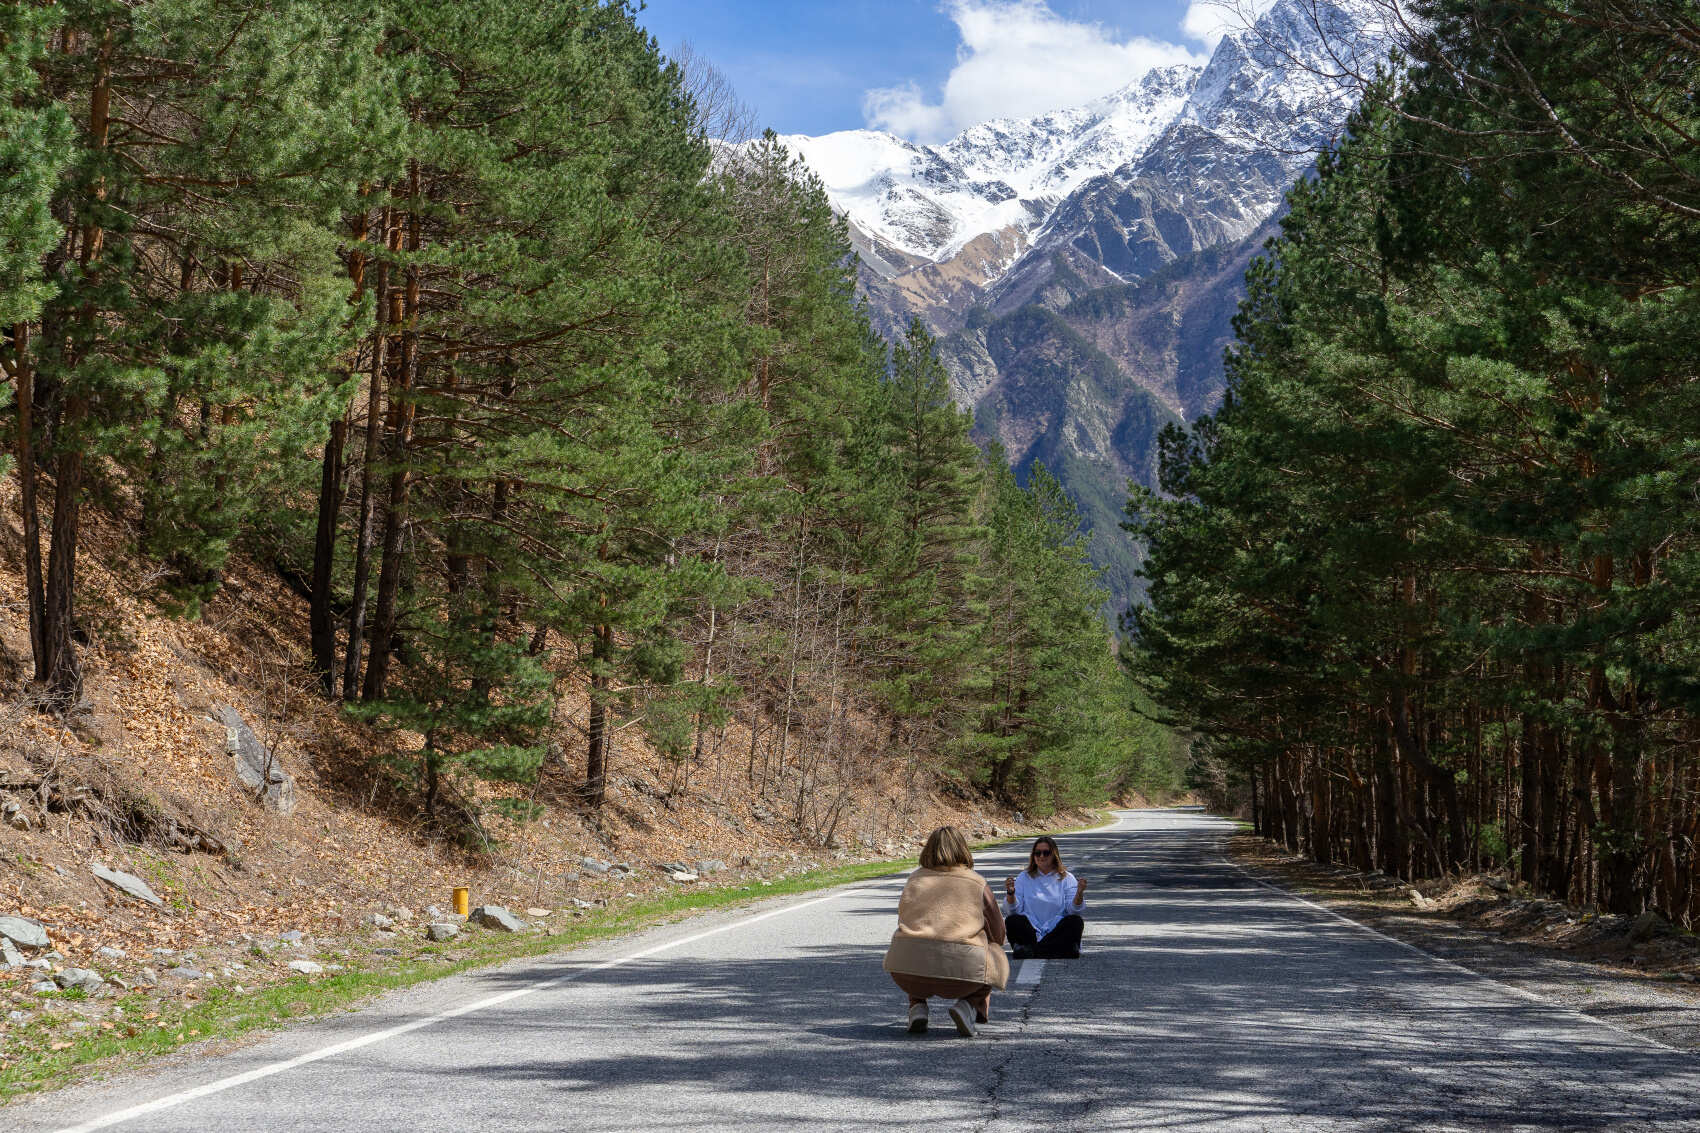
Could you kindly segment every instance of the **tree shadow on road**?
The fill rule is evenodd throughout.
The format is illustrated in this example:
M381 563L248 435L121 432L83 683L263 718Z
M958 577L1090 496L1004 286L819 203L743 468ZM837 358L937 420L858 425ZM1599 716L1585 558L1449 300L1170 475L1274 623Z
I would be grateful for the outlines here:
M1693 1059L1610 1031L1326 918L1254 884L1189 840L1153 839L1130 848L1107 841L1095 848L1096 885L1085 959L1048 965L1041 985L993 997L993 1022L972 1042L955 1037L947 1021L922 1037L904 1032L903 997L880 970L882 946L820 944L782 959L657 957L575 977L619 1011L585 1018L572 1045L561 1044L562 1020L525 1002L468 1017L473 1037L458 1073L473 1079L531 1082L560 1097L592 1128L602 1120L657 1127L691 1117L701 1128L748 1113L732 1099L771 1096L773 1125L832 1122L859 1115L872 1124L902 1126L910 1120L1076 1127L1185 1129L1349 1127L1359 1129L1700 1129L1700 1074ZM511 1051L514 1036L534 1029L538 1056L522 1059L477 1056L481 1029ZM846 909L858 916L894 916L889 887ZM633 1090L660 1108L613 1121ZM536 971L516 970L491 979L533 983ZM760 927L751 930L749 952L761 952Z

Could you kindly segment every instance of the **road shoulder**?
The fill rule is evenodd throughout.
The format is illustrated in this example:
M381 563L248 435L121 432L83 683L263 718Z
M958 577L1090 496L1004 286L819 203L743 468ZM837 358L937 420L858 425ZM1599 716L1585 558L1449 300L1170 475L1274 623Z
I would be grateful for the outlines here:
M1361 925L1542 1000L1589 1015L1603 1023L1678 1050L1700 1051L1700 943L1693 935L1665 929L1654 941L1629 942L1623 925L1551 902L1498 893L1476 882L1444 887L1426 882L1420 889L1384 876L1312 863L1251 834L1239 834L1228 839L1223 848L1227 858L1253 877L1304 898Z

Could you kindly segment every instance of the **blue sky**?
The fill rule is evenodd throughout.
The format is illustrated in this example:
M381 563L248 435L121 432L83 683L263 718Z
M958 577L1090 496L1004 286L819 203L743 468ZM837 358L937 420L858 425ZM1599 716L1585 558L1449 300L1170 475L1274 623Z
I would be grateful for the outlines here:
M639 19L667 52L684 40L721 70L762 122L782 133L817 134L872 125L921 141L939 141L976 122L1003 115L1028 115L1080 103L1131 82L1151 66L1201 60L1231 14L1222 5L1236 0L719 0L649 0Z

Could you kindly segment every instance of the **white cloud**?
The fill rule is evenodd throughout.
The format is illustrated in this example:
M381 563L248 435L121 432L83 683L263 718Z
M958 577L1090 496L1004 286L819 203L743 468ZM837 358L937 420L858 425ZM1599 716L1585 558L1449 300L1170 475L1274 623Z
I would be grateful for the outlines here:
M1225 33L1249 28L1256 18L1273 6L1274 0L1191 0L1182 19L1181 29L1188 38L1199 41L1212 50Z
M1155 66L1202 63L1203 58L1188 47L1141 37L1118 40L1099 24L1067 21L1051 10L1045 0L946 0L945 10L960 31L957 60L936 103L915 83L867 91L862 108L868 126L922 142L940 141L981 122L1000 117L1027 117L1081 104L1135 82Z

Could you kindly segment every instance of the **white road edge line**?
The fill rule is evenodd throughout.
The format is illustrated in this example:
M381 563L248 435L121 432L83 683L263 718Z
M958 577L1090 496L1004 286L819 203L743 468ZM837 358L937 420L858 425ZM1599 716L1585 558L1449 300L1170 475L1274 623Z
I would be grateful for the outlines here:
M1533 992L1485 974L1363 924L1341 913L1260 878L1229 858L1218 843L1218 853L1226 864L1257 885L1321 912L1360 932L1381 939L1438 964L1499 987L1515 996L1559 1014L1569 1016L1609 1029L1667 1052L1685 1053L1681 1048L1669 1045L1649 1036L1579 1010L1555 1003Z
M1046 963L1045 959L1029 959L1023 961L1014 982L1016 986L1037 985L1041 980Z
M336 1043L284 1061L277 1062L55 1131L59 1133L89 1133L193 1101L305 1065L377 1043L579 979L584 976L617 967L761 921L837 899L855 890L848 889L771 911L585 967L521 988L507 991L424 1018Z

